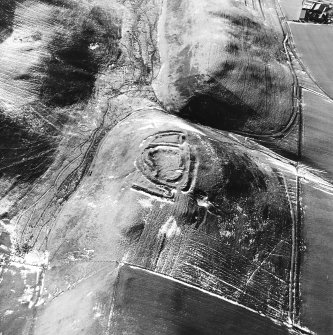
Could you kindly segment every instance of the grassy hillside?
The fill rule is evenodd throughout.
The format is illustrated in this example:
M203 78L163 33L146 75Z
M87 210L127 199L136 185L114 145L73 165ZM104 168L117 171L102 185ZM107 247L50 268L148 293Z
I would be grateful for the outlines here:
M176 5L176 1L170 0L164 8L164 21L161 19L160 32L160 46L163 65L160 74L155 83L155 88L158 96L167 109L189 119L221 129L238 130L259 133L271 133L280 130L287 122L292 112L292 79L283 46L283 36L280 26L273 26L274 19L264 18L258 13L237 2L231 1L218 2L213 0L198 3L191 0ZM266 11L269 13L274 15L274 11Z
M1 82L0 111L1 128L0 135L0 173L14 177L18 176L21 181L32 181L43 174L52 162L52 157L60 140L67 136L62 130L68 125L81 122L81 116L76 113L78 107L82 109L92 96L97 75L118 57L119 49L117 45L119 37L119 29L109 12L98 6L79 6L77 2L61 1L13 1L1 7L3 42L0 46L0 78Z

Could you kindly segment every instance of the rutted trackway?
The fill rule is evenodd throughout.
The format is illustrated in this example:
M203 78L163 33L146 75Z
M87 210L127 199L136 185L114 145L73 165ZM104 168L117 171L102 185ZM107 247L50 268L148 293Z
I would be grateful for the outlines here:
M292 238L292 253L290 271L289 296L289 319L293 326L297 328L297 321L299 318L299 298L300 294L299 289L300 261L299 263L300 236L300 227L302 226L302 222L300 198L300 179L298 171L302 152L302 136L303 138L302 129L303 129L302 122L302 110L301 105L302 97L302 93L296 73L292 63L291 54L295 54L294 50L295 50L290 29L286 18L280 5L279 0L276 0L276 8L281 26L285 34L284 46L289 60L289 64L293 78L293 92L294 96L293 101L293 114L298 114L299 117L298 155L295 168L296 174L296 206L293 219Z

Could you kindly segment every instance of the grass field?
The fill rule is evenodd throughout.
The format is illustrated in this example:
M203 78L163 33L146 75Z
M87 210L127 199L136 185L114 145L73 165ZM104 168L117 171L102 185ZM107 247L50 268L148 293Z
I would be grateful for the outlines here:
M322 191L316 188L311 184L307 182L302 184L302 200L304 208L303 238L306 248L302 262L300 283L302 304L301 309L301 321L302 325L319 334L333 334L333 322L332 318L333 312L333 248L332 244L333 238L333 195Z
M318 168L327 172L329 177L333 177L333 149L332 145L333 141L333 102L330 100L306 90L303 90L303 136L302 155L304 162L313 167Z
M333 60L332 55L333 51L333 47L331 42L333 38L333 26L329 25L303 24L293 23L291 21L290 26L298 53L306 68L318 84L329 96L333 97L333 87L332 83L333 71Z

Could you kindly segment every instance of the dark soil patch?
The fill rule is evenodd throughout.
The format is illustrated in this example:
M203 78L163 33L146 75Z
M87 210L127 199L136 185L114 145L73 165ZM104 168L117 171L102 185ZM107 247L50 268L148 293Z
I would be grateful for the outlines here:
M119 55L118 40L120 36L118 27L104 10L98 7L94 7L90 12L77 8L70 10L62 10L56 11L55 16L52 21L56 28L52 39L47 48L49 55L43 59L42 65L37 68L37 72L43 71L43 78L40 90L40 99L48 105L57 106L63 106L70 105L77 102L87 100L93 92L96 76L103 68L111 62L114 62Z
M8 176L13 178L17 177L20 182L32 182L46 171L51 164L56 150L57 142L57 134L55 130L49 129L48 135L42 133L38 133L30 130L29 124L23 121L19 122L0 114L0 177L4 177Z

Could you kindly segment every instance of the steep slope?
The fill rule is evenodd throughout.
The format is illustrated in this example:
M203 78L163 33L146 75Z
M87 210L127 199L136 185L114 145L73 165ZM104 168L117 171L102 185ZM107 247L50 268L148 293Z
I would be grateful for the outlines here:
M221 129L240 130L262 134L277 132L287 123L292 113L292 78L283 47L283 36L274 7L274 2L269 2L259 9L249 8L241 2L230 0L221 2L216 0L202 1L187 0L183 1L169 0L165 2L160 22L159 39L162 67L154 86L157 96L166 109L194 121Z

